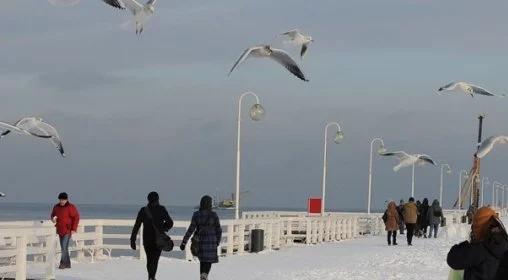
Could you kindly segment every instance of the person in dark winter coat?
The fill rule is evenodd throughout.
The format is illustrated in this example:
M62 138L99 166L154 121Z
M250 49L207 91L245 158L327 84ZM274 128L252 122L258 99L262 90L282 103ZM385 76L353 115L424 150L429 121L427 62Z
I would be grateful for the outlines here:
M222 230L218 216L212 209L212 198L209 196L205 196L201 199L199 211L194 212L190 225L183 239L180 249L184 251L188 241L193 234L197 234L199 238L199 251L198 258L200 262L200 280L207 280L213 263L218 263L218 250L217 250L222 238Z
M436 199L435 199L432 204L433 205L429 207L427 218L428 219L430 228L428 237L431 238L433 233L434 233L434 238L437 238L437 233L443 217L443 212L438 200Z
M422 236L422 232L420 227L421 221L421 205L422 205L420 200L417 200L416 202L416 206L418 211L416 224L415 227L414 234L416 237L420 237Z
M136 251L136 240L140 226L143 224L143 244L147 258L147 262L146 266L149 280L155 280L159 260L162 250L156 246L156 240L157 236L154 227L155 225L159 232L168 232L173 226L173 221L169 215L165 207L159 204L159 196L157 192L150 192L147 197L148 201L147 206L143 207L139 210L130 240L132 249ZM151 214L153 220L148 217L147 210Z
M401 199L400 202L399 207L398 205L397 210L399 214L399 226L400 234L402 235L404 234L405 224L403 216L404 203L405 204L403 199Z
M59 269L71 268L71 264L69 250L69 245L72 235L76 233L79 223L80 217L79 213L76 207L68 201L68 193L63 192L58 195L59 203L55 205L52 211L51 215L51 219L53 223L55 223L56 230L60 240L61 252L61 259Z
M424 198L424 199L419 210L420 215L420 219L419 228L424 238L427 238L427 229L429 225L428 213L429 211L429 203L427 198Z
M447 263L452 269L459 270L464 270L464 280L483 280L506 279L508 278L496 278L500 264L501 259L508 249L508 236L501 221L497 217L496 213L488 207L481 207L473 217L470 241L465 241L452 247L447 256Z
M496 280L504 280L508 279L508 251L506 251L500 262L495 279Z
M385 224L385 228L387 232L387 241L389 246L392 245L392 237L393 239L393 245L398 245L396 240L397 232L398 228L399 230L399 221L400 223L399 214L397 210L397 207L394 201L391 201L388 205L386 210L383 216L383 220Z

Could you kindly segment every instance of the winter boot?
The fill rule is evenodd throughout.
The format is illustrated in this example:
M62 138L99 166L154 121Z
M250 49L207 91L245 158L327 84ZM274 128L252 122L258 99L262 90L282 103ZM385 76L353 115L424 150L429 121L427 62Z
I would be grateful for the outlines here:
M200 277L200 280L208 280L208 274L206 273L202 273Z

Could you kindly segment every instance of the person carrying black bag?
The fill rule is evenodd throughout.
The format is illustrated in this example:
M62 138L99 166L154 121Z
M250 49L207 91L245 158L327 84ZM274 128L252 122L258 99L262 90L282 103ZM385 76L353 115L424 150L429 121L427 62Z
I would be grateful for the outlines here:
M222 230L219 219L216 213L212 211L212 198L209 196L205 196L201 199L199 211L194 212L191 223L180 246L180 250L184 251L187 243L191 236L194 235L191 241L191 246L193 254L198 257L200 264L200 280L207 280L213 263L218 263L218 251L217 249L221 241L222 235Z
M169 215L165 207L159 204L159 196L157 192L150 192L147 197L148 201L147 206L140 209L131 235L131 248L136 251L136 241L138 232L141 225L143 222L143 244L147 258L147 264L148 280L155 280L159 259L163 249L166 251L172 249L172 242L165 233L173 227L173 221Z

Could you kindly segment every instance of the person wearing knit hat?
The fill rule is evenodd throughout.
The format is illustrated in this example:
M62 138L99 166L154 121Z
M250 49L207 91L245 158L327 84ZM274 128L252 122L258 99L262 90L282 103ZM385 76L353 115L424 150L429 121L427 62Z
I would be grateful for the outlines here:
M470 240L454 245L450 250L447 257L447 262L450 267L455 270L464 270L464 280L491 280L496 279L496 275L501 259L506 251L508 251L508 236L502 222L499 220L495 211L488 207L483 207L477 210L472 220Z

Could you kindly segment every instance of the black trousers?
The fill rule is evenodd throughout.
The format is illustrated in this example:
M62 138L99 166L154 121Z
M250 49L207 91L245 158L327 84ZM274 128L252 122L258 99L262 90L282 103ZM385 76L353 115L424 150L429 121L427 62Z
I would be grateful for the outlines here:
M397 234L397 231L388 231L387 234L387 240L389 245L393 244L392 243L392 237L393 239L393 243L394 245L397 244L396 238Z
M409 246L410 244L411 246L413 237L416 224L406 224L406 228L407 232L406 231L407 242Z
M149 246L144 246L145 250L147 259L146 269L147 267L148 277L150 279L155 279L156 274L158 266L159 259L161 255L161 250L155 247Z
M200 262L200 274L207 273L205 274L209 274L211 270L212 263L206 262Z

